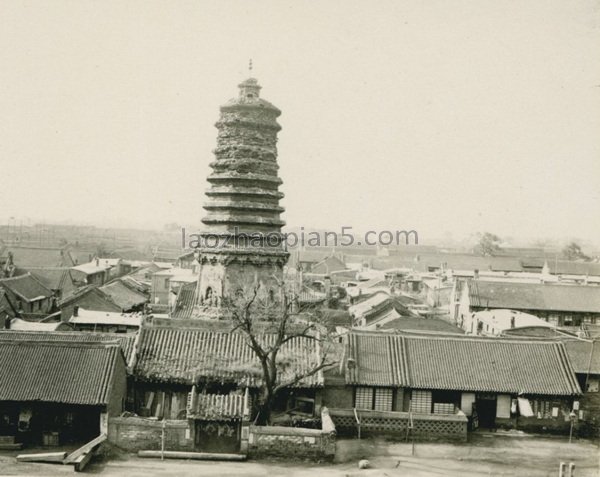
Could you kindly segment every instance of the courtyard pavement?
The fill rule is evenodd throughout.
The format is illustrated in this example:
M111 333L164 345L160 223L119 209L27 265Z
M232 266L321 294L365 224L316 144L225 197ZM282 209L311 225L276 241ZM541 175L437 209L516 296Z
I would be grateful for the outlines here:
M128 454L113 453L110 458L96 460L86 469L87 473L108 476L146 477L155 476L191 477L200 476L245 476L326 477L341 476L345 477L444 476L557 476L559 463L563 461L576 463L575 477L598 477L600 473L600 451L597 443L589 440L576 440L570 445L566 438L557 438L534 436L506 436L491 434L471 435L468 444L434 444L416 443L413 457L411 444L375 439L352 440L348 439L338 439L335 463L318 463L300 461L288 462L280 460L237 462L217 462L144 459ZM16 452L0 452L0 475L57 476L74 473L72 467L54 464L15 463ZM360 458L367 458L373 467L365 470L358 470L357 463Z

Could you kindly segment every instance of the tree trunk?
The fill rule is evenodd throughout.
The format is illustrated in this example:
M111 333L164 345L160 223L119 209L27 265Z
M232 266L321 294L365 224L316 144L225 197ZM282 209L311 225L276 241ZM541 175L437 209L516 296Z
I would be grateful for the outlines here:
M257 425L269 425L271 421L271 415L272 409L274 402L274 396L271 390L267 387L265 387L260 398L258 412L257 420L256 421Z

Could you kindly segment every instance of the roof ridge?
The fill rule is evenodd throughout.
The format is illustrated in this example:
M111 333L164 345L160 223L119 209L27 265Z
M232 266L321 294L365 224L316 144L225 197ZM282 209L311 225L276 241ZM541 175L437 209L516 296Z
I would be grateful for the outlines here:
M46 346L51 347L82 348L105 348L120 347L120 343L115 339L115 341L88 341L80 340L82 341L73 340L69 341L35 340L26 340L0 340L0 346L28 346L37 347Z

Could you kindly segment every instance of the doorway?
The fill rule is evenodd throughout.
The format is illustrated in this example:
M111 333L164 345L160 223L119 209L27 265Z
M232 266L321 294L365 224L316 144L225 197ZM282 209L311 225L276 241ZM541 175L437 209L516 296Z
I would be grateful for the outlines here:
M495 394L487 394L481 393L476 395L475 405L478 419L478 427L488 429L495 428L495 423L497 404L497 398Z
M239 420L221 421L205 421L199 420L195 422L195 449L199 452L226 453L236 453L240 451L241 431L241 423Z

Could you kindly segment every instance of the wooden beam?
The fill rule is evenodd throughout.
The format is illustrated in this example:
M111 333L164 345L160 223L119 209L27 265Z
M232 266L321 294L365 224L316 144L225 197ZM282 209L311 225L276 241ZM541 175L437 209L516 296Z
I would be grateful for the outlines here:
M17 462L36 462L59 463L63 464L63 461L67 455L67 452L52 452L48 453L22 454L16 456Z
M83 455L91 452L93 448L97 446L103 442L107 439L107 434L101 434L101 435L79 448L70 454L68 456L64 461L65 465L66 464L74 463L79 457Z
M95 452L91 451L87 453L82 455L81 455L73 462L74 466L74 471L77 472L82 472L93 456Z
M164 452L153 450L140 450L137 457L160 458L164 455L164 458L179 459L211 460L236 461L241 461L246 460L246 455L240 454L208 453L177 451L164 451Z

